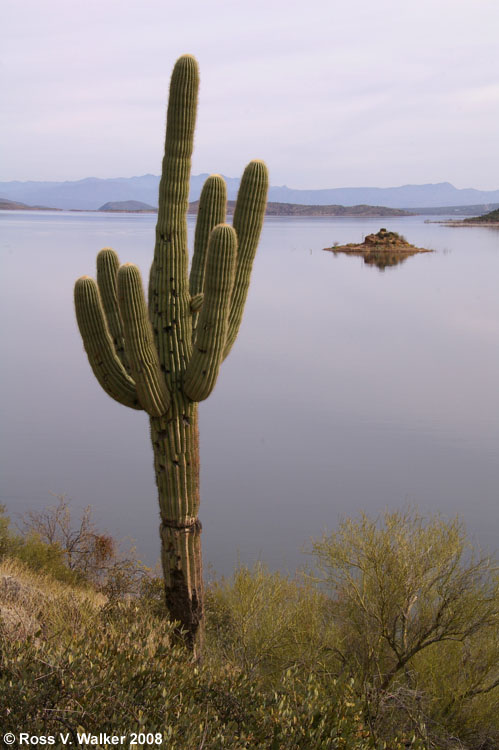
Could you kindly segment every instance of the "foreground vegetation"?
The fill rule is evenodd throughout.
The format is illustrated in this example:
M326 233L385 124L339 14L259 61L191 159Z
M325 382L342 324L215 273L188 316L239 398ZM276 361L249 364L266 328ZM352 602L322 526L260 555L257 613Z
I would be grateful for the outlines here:
M178 641L163 608L162 582L129 554L121 556L112 540L95 529L88 510L74 527L64 498L52 509L25 517L21 533L13 531L6 516L0 514L0 725L4 731L51 735L70 734L75 747L82 732L161 732L164 747L181 750L232 748L304 749L343 748L349 750L421 748L486 750L499 747L499 693L498 576L492 560L474 553L460 524L435 517L424 520L416 512L387 513L377 522L365 516L341 523L337 531L315 542L311 550L314 569L294 579L259 567L240 567L231 578L219 580L208 588L205 658L199 665Z

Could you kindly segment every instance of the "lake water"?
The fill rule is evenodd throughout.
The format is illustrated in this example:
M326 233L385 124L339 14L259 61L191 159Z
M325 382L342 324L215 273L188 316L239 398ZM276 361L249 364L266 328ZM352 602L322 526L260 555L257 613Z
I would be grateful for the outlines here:
M424 216L392 219L270 218L266 220L240 336L221 373L214 393L200 406L202 519L205 563L224 575L238 562L266 561L271 567L291 570L308 561L301 548L345 516L416 504L423 512L439 511L446 516L460 515L474 538L485 547L497 547L499 484L499 231L488 228L451 228L424 222ZM11 514L44 507L53 500L50 493L67 494L76 511L91 503L99 525L117 537L134 537L141 558L153 564L159 553L157 504L146 415L122 407L104 394L90 370L75 324L72 297L73 281L82 274L94 274L96 252L103 246L114 246L123 261L137 262L147 279L154 241L155 215L101 215L96 213L0 212L2 343L2 466L0 498ZM357 258L322 252L327 245L355 241L383 226L402 233L415 245L435 249L382 272Z

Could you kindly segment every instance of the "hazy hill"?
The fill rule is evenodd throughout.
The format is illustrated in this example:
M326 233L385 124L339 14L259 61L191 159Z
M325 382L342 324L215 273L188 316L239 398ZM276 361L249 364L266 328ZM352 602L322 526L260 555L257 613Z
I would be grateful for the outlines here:
M26 204L21 202L9 200L4 198L0 198L0 210L59 210L39 205L35 206Z
M268 199L272 202L306 205L337 205L348 206L365 205L407 209L426 207L441 207L488 204L499 204L499 190L483 191L472 189L457 189L448 182L435 184L411 185L389 188L362 187L315 190L299 190L281 186L270 186ZM143 176L110 179L90 178L76 181L56 182L0 182L0 196L13 201L31 204L49 205L67 209L96 209L108 202L136 200L153 206L157 206L159 176L148 174ZM207 173L191 177L190 201L198 200ZM239 178L226 178L229 199L235 199L239 183Z
M480 216L472 217L466 221L477 223L484 223L482 224L492 223L494 224L499 223L499 208L490 212Z
M410 214L404 210L375 206L364 205L349 207L334 205L330 206L291 204L269 202L267 206L266 215L271 216L327 216L370 217L405 216ZM118 201L105 203L98 210L104 212L145 212L158 211L153 206L136 201ZM196 214L199 208L199 201L189 203L189 213ZM227 207L227 214L232 215L235 208L235 200L229 200Z
M0 197L0 210L20 210L27 209L32 208L23 203L9 200Z
M419 207L411 208L411 212L418 214L440 215L445 214L459 216L475 216L479 214L499 208L499 203L488 203L486 204L453 206L425 207Z
M348 207L337 205L307 205L288 203L282 203L270 201L267 203L266 216L308 216L312 217L322 216L369 217L404 216L409 215L407 211L379 206L360 205ZM233 214L235 206L235 200L228 200L227 211L228 215ZM189 208L189 213L197 213L199 201L190 203Z
M101 206L98 210L104 212L108 211L113 212L153 212L157 211L157 208L149 204L144 203L140 201L130 200L126 201L120 201L108 202Z
M361 205L348 206L338 205L305 205L293 203L283 203L270 201L267 205L266 215L273 216L321 216L370 217L403 216L410 215L405 210L394 208L388 208L383 206Z

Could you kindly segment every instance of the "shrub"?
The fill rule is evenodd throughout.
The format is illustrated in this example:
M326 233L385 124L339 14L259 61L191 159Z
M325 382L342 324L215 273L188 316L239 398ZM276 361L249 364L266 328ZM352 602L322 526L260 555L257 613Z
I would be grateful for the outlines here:
M11 537L11 533L9 528L10 524L10 519L6 515L6 509L4 505L0 504L0 561L10 553Z
M287 750L404 750L486 750L499 747L498 696L499 690L498 575L491 560L474 554L461 525L435 516L425 520L415 512L387 513L377 521L365 517L344 521L336 531L313 544L319 569L315 579L270 572L265 566L239 567L232 577L211 584L207 592L207 646L202 666L176 644L174 627L165 616L162 579L152 576L142 577L134 598L107 597L91 588L54 581L55 559L45 550L36 557L34 541L15 537L0 514L0 550L24 551L30 565L5 558L0 564L0 726L11 732L21 726L32 734L85 731L157 731L163 733L164 745L174 750L189 748ZM32 572L44 560L51 575Z
M277 680L275 686L264 687L242 670L212 661L202 666L196 665L186 651L174 645L172 624L145 611L139 601L105 603L104 597L84 592L75 594L74 589L34 573L18 562L2 564L0 575L16 581L19 587L18 607L37 616L38 630L20 641L0 628L0 725L4 731L18 732L20 728L33 734L56 734L60 731L69 732L74 741L78 732L160 732L168 748L270 748L321 748L348 747L352 750L368 750L358 702L348 688L311 676L305 680L299 670L290 670ZM351 738L355 738L354 744L344 744ZM334 744L339 737L343 744Z
M58 543L49 544L45 541L36 532L31 531L23 537L10 530L10 519L5 515L5 506L0 506L0 561L8 557L19 559L33 570L43 571L51 575L54 579L73 584L77 584L81 579L77 572L69 569L66 563L66 557L62 548Z
M64 495L56 495L57 503L40 511L31 511L22 516L20 525L24 536L14 554L24 560L35 569L48 568L38 562L37 555L56 555L58 562L57 571L52 564L53 575L60 580L70 580L87 583L100 590L110 597L118 598L128 594L138 594L142 578L149 575L149 570L136 557L134 548L129 549L126 554L121 553L119 544L108 534L98 531L93 520L91 506L86 506L78 520L73 519L68 500ZM38 546L35 552L33 545ZM30 547L29 551L23 548Z
M208 649L211 643L223 660L239 668L254 678L279 677L290 667L300 665L307 670L318 661L327 626L324 616L323 595L304 580L291 579L277 572L271 573L264 565L258 564L252 570L242 565L235 572L232 578L213 583L208 590L206 599Z
M426 520L415 512L387 512L379 522L362 515L359 520L345 520L338 530L312 545L320 571L319 580L331 596L330 615L338 630L337 654L341 665L363 686L366 711L373 733L385 733L390 726L413 726L427 742L437 726L451 731L475 704L480 703L482 709L499 686L499 641L497 637L499 618L499 591L497 569L491 558L473 553L462 525L457 521L446 522L436 515ZM499 729L496 714L485 708L482 718L491 730Z

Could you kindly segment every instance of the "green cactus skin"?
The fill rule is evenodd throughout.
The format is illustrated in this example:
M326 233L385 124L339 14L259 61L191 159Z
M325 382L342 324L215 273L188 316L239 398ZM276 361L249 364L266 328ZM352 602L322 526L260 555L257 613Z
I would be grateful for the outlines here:
M233 226L238 238L238 251L236 275L231 303L227 340L224 353L224 358L228 355L238 334L248 292L251 272L264 219L268 186L268 174L266 166L262 161L254 160L248 164L243 174L237 198L233 220Z
M142 286L142 280L139 270L135 265L127 263L120 267L117 275L118 303L122 321L126 352L130 366L131 374L135 382L138 398L146 412L152 416L160 416L168 411L170 400L169 393L164 379L161 372Z
M128 263L120 267L116 252L105 247L97 257L97 284L88 277L82 277L75 284L75 305L78 324L92 369L105 391L121 404L149 413L161 522L160 531L166 602L171 618L180 622L188 646L199 656L202 644L203 624L203 585L199 507L199 449L197 403L208 397L215 385L220 366L237 337L249 284L251 269L263 223L268 185L267 169L262 161L253 161L246 167L238 195L232 228L225 223L226 185L219 175L210 176L203 187L198 214L191 271L188 276L187 227L188 195L199 80L197 61L187 54L176 62L171 79L154 257L150 273L147 309L138 268Z
M210 234L213 228L225 221L227 198L226 183L220 175L211 175L206 181L201 192L194 241L194 251L189 280L189 288L192 299L191 308L194 313L192 321L194 335L196 329L198 317L195 303L192 303L198 295L203 292L206 261L206 256Z
M93 279L85 276L77 280L74 293L77 322L84 342L84 347L94 374L105 391L118 402L135 409L142 409L134 382L127 374L115 350L106 319L98 287Z
M235 275L237 244L237 236L233 228L225 224L218 224L210 234L204 285L204 298L192 354L183 378L183 391L192 401L201 401L207 398L215 386L226 343L230 307Z
M119 312L117 300L117 275L119 267L119 260L117 255L112 248L104 248L97 254L97 282L101 295L102 304L108 324L110 334L111 334L116 352L126 371L130 374L130 370L125 353L125 347L122 324Z

